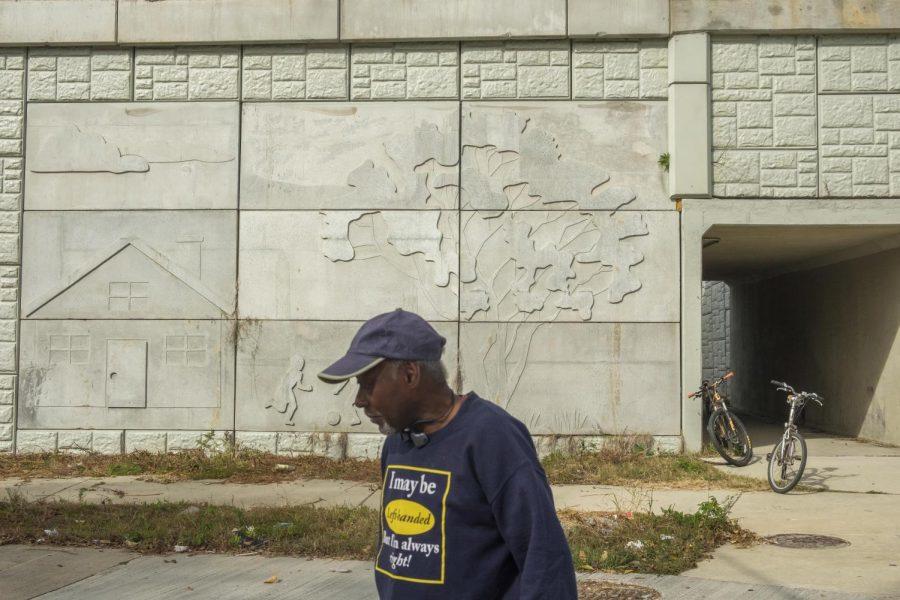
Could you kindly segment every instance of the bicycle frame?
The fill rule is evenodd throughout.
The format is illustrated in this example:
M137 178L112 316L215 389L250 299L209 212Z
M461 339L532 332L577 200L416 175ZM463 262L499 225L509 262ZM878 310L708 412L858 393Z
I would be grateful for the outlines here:
M782 439L781 450L778 460L781 467L782 477L786 477L786 471L788 463L786 458L793 456L794 434L798 429L794 421L799 408L803 403L795 394L788 394L788 400L790 407L788 420L785 424L785 428Z
M793 456L795 434L798 434L798 428L795 422L796 417L805 405L808 400L812 400L821 406L822 402L818 394L806 392L798 392L791 386L785 382L779 382L773 379L771 383L778 386L778 390L787 392L787 401L790 405L789 413L782 439L781 450L777 458L781 468L782 477L786 477L786 471L788 464L788 458Z
M713 412L725 412L728 417L729 428L734 432L735 428L726 404L724 397L718 392L718 386L734 376L734 372L729 372L722 377L712 382L704 381L701 386L701 396L705 404L708 404ZM688 397L696 397L696 392Z

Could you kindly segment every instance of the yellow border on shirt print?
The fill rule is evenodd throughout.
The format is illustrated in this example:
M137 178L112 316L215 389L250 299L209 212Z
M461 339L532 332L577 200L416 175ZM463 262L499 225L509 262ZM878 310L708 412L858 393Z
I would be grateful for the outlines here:
M405 469L447 476L447 485L442 501L442 519L441 530L442 534L441 549L441 575L440 580L433 580L410 578L393 574L379 567L380 556L384 546L383 540L385 535L384 524L382 527L382 542L375 563L375 570L393 579L411 582L438 585L443 585L445 581L446 535L446 503L450 488L452 472L405 465L386 465L385 474L382 487L381 520L384 523L384 494L386 487L387 476L390 469Z

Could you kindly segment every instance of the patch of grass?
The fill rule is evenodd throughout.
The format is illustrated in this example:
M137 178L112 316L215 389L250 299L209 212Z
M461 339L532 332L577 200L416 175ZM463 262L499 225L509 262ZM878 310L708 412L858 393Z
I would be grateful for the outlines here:
M144 553L167 553L179 544L192 550L237 553L255 551L270 555L295 555L325 558L371 560L376 554L379 535L379 511L363 507L318 508L311 506L271 507L244 509L228 506L164 503L131 505L103 505L68 502L30 502L10 494L9 501L0 502L0 545L15 543L43 543L76 546L120 547ZM578 569L657 573L678 573L695 565L697 561L725 542L752 539L752 535L740 529L727 515L731 504L709 499L692 515L666 509L662 514L561 512L560 516Z
M98 505L67 502L25 502L14 498L9 502L0 502L0 544L42 542L73 546L103 546L122 547L145 553L170 553L176 545L188 546L191 551L242 552L257 550L276 555L297 555L343 559L371 559L374 555L378 532L378 511L363 507L343 507L317 508L310 506L273 507L245 509L229 506L207 505L194 506L184 503L164 503L133 505Z
M553 453L542 461L550 482L557 484L577 484L629 486L637 484L653 488L703 488L716 487L748 491L769 489L765 481L723 472L694 454L658 454L651 451L647 441L638 436L630 437L625 436L614 440L596 452Z
M136 452L124 455L49 453L42 454L0 455L0 478L38 478L139 476L144 479L167 483L184 480L214 479L237 483L270 483L307 478L348 480L380 484L379 461L349 459L336 461L320 456L280 456L248 449L230 447L223 450L200 449L166 454ZM623 436L614 438L597 452L587 452L574 447L567 452L553 453L541 462L552 484L588 484L634 486L654 488L704 488L715 487L742 490L768 490L765 481L722 472L693 454L658 454L651 451L651 439L645 436Z
M324 457L314 456L286 457L241 448L212 452L200 449L166 454L135 452L125 455L104 455L93 453L74 454L56 453L9 455L0 454L0 478L34 478L139 476L164 482L204 479L219 479L237 483L269 483L303 478L338 479L378 483L380 479L378 461L349 459L336 461Z
M729 515L734 499L720 503L713 497L701 504L695 513L684 513L671 509L664 509L661 514L638 513L562 512L560 516L566 533L577 569L584 571L607 571L664 574L677 574L696 566L697 562L710 554L717 547L728 542L747 545L756 541L755 535L741 528Z

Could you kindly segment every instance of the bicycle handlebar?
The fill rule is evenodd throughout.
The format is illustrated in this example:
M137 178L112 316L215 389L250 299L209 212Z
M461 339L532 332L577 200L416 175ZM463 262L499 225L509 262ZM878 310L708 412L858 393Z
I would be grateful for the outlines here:
M722 383L734 377L736 373L733 371L729 371L719 378L711 382L707 380L704 380L701 385L701 389L692 393L687 396L688 399L696 398L701 396L704 389L709 388L715 388Z
M824 398L817 393L807 392L796 392L792 386L783 381L771 380L770 383L777 386L779 391L785 391L791 396L793 396L803 401L811 400L822 406Z

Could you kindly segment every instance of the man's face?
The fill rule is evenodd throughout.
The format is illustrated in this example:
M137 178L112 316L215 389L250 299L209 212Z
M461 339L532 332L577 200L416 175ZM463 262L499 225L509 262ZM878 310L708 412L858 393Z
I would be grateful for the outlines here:
M414 404L413 400L414 396L415 381L411 381L408 372L409 364L386 361L357 377L359 387L354 404L357 408L362 408L369 419L378 426L380 432L385 435L390 435L403 429L415 421Z

